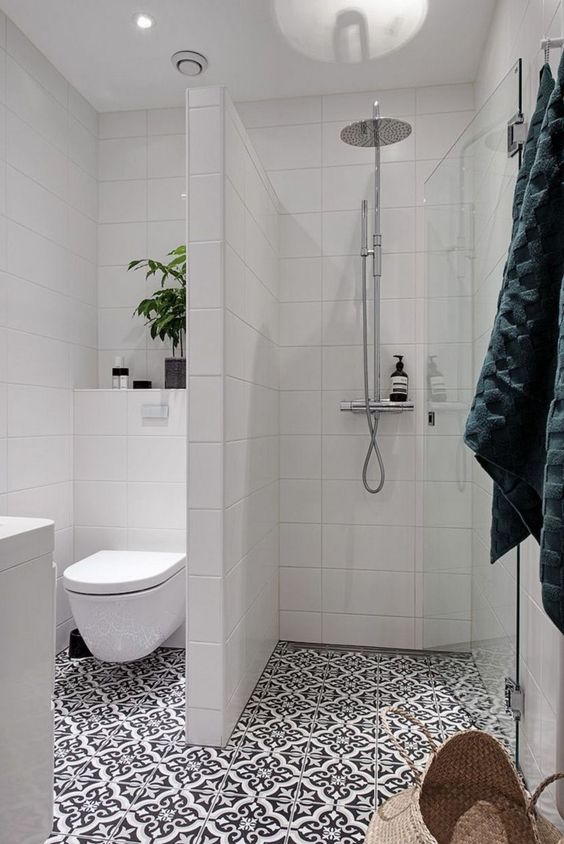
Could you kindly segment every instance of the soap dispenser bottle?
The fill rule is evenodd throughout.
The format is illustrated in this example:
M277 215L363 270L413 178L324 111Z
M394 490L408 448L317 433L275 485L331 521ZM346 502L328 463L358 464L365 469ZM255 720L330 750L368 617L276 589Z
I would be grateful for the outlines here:
M391 384L390 401L395 402L402 402L407 400L408 394L408 374L404 371L403 356L401 355L394 355L398 362L394 371L391 375Z
M447 400L447 395L445 379L443 374L439 369L435 362L436 356L429 356L428 371L428 382L430 399L434 402L443 402Z

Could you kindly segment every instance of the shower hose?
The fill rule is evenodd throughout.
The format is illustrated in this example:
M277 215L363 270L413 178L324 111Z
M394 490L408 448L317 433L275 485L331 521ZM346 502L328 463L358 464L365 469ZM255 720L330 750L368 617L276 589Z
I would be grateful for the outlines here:
M362 259L362 298L363 320L363 346L364 368L364 395L367 421L370 437L370 441L363 466L362 477L364 487L370 494L378 494L384 486L385 480L385 468L377 440L379 420L379 415L378 411L373 416L370 410L369 381L368 352L367 282L366 263L366 257ZM367 476L372 453L376 456L380 471L380 481L376 487L370 486ZM374 397L378 400L379 396Z

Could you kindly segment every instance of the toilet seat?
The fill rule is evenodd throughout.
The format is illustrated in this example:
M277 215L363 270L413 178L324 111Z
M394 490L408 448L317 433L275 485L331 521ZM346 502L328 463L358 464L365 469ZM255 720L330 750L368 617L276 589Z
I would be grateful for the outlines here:
M81 594L96 595L121 595L141 592L155 587L164 583L185 567L186 556L180 553L136 551L102 550L69 566L64 573L64 586L67 591Z

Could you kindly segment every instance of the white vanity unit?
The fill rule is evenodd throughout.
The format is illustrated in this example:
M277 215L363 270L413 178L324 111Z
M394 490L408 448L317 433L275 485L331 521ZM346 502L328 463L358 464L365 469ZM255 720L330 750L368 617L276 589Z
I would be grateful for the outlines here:
M0 839L3 844L43 844L52 829L53 773L53 725L52 700L54 663L55 592L56 573L53 561L54 525L52 521L39 519L0 517Z

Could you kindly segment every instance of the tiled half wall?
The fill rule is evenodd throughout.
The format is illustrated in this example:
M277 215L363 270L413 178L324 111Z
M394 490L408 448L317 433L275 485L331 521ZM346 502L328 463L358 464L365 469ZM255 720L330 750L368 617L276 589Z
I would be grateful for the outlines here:
M188 603L189 627L188 676L190 692L188 718L189 741L217 745L226 742L279 637L278 567L279 527L278 209L276 197L226 91L220 88L190 90L188 101L188 247L190 259L189 354L189 539L190 545Z

